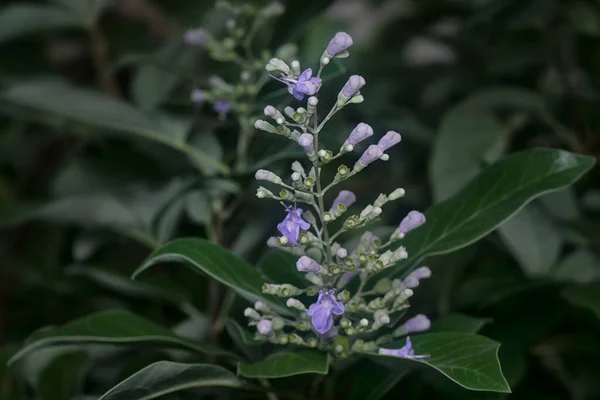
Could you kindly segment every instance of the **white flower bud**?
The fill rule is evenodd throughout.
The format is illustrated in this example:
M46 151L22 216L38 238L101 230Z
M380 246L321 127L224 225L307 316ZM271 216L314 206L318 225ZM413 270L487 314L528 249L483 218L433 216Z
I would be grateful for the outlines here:
M389 159L389 155L387 154L383 154L380 158L380 160L384 161L388 161Z
M279 71L287 75L291 73L290 67L282 60L277 58L272 58L266 66L266 70L270 72Z
M291 67L292 73L296 76L300 75L301 73L300 62L297 60L295 60L291 62Z
M306 309L303 303L298 300L294 298L289 298L286 303L287 307L294 308L301 311L307 310Z
M255 179L258 180L263 180L271 182L276 184L280 184L283 182L281 178L275 174L270 171L262 169L259 169L255 174Z
M336 253L336 256L343 259L347 257L348 255L348 253L346 249L344 248L339 248Z
M302 177L300 173L296 172L294 172L293 174L292 172L291 178L293 182L297 182L301 181Z
M266 304L260 301L256 301L254 305L254 308L259 311L264 312L269 312L270 310L266 305Z
M398 199L405 196L405 190L402 188L396 188L388 197L389 201L393 201Z
M367 319L365 318L363 318L359 321L359 325L363 327L367 327L369 323Z
M261 318L260 314L254 309L249 307L244 310L244 315L249 318L257 320Z
M254 125L256 129L262 130L267 132L269 133L273 133L278 134L278 133L275 127L266 121L262 120L257 120Z
M328 65L330 62L330 58L329 58L325 56L321 58L321 64L326 65Z
M276 199L276 198L272 192L265 188L261 186L257 190L256 196L261 199L266 198Z

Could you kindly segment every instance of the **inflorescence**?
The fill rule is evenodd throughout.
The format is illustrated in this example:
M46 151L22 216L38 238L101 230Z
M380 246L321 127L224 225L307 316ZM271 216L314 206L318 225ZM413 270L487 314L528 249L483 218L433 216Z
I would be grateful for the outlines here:
M265 107L264 114L269 120L257 120L254 125L257 129L285 137L298 143L311 163L308 173L298 160L291 165L292 173L288 182L270 171L258 169L255 179L282 187L277 194L262 186L257 189L257 197L276 200L285 203L285 216L277 227L282 236L270 238L267 244L297 255L296 267L307 281L306 287L297 287L288 283L276 284L264 283L262 293L285 298L292 317L283 316L260 301L244 311L250 326L256 326L257 337L275 344L292 344L325 350L339 357L345 357L357 351L420 359L426 356L415 355L409 337L402 349L386 349L379 346L394 339L426 330L430 327L430 320L424 315L416 315L394 329L409 305L408 301L421 280L432 276L429 267L419 267L403 279L376 278L379 272L392 267L409 256L406 249L398 244L409 232L425 223L425 215L411 210L385 244L371 232L364 233L355 249L346 249L335 240L344 233L368 226L379 220L385 205L404 196L404 189L399 188L388 194L381 194L358 214L346 216L348 210L357 199L349 190L341 190L328 208L323 199L334 187L354 176L376 160L389 160L388 151L402 140L400 134L390 130L375 144L369 145L352 167L340 164L332 181L326 185L321 180L322 170L335 160L352 152L359 143L373 136L373 129L364 122L356 126L337 152L320 147L319 135L330 118L348 105L361 103L364 99L360 91L366 80L358 75L351 76L338 94L337 100L321 123L317 118L318 94L322 87L321 72L334 58L346 58L354 41L347 33L339 32L331 40L320 58L320 67L315 75L310 67L303 70L297 59L289 64L278 58L271 59L266 66L269 75L287 86L289 93L299 101L306 99L305 107L286 107L282 112L272 106ZM339 227L336 233L329 232L333 226Z

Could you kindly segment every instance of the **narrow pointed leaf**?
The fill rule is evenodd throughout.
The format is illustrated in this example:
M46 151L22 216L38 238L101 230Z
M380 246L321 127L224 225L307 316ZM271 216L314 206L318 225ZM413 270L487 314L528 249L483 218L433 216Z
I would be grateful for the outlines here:
M406 247L409 254L408 267L417 266L426 257L448 253L467 246L484 237L514 215L533 199L547 193L561 189L574 183L596 163L593 157L573 154L562 150L548 149L536 149L513 154L498 161L484 171L453 197L433 207L426 212L427 223L409 233L401 244ZM395 268L386 275L392 275L403 268Z
M74 14L64 7L32 4L15 4L4 8L0 14L0 42L8 41L24 35L57 29L72 28L82 26Z
M378 358L393 367L396 363L404 365L408 363L425 365L434 368L450 379L464 388L477 391L488 391L509 393L510 389L502 373L498 357L499 343L485 337L472 334L453 332L445 332L443 333L430 333L411 337L412 345L416 355L429 355L426 359L419 360L371 354L372 357ZM400 348L406 343L403 339L381 346L385 348Z
M262 360L253 364L248 364L242 362L238 363L238 375L250 378L281 378L301 374L311 373L324 374L328 374L328 355L323 352L307 350L302 350L298 351L284 351L273 354Z
M204 387L224 387L237 388L242 386L242 382L231 372L219 366L206 364L189 364L166 361L161 361L150 365L121 382L104 394L99 400L149 400L161 397L168 394L189 389Z
M152 252L137 270L133 274L134 279L141 273L158 263L171 262L182 262L197 271L202 272L224 284L230 287L244 297L252 301L261 300L280 312L289 315L290 313L283 300L274 296L262 294L261 288L264 283L270 281L254 268L239 257L217 245L202 239L185 238L172 241Z
M12 364L34 350L56 345L69 344L101 343L110 344L136 344L151 343L169 347L183 348L197 353L238 358L233 354L210 345L202 344L179 337L170 331L144 318L123 310L109 310L93 314L60 326L43 329L33 334L28 340L26 344L10 361Z
M45 115L51 118L55 117L117 132L124 133L162 144L185 154L194 160L209 164L225 174L229 174L229 167L186 142L169 136L168 130L163 127L159 121L140 110L125 102L117 100L97 92L77 88L60 81L50 80L41 80L19 84L11 87L3 93L2 98L12 104L36 111L35 118L40 118ZM62 101L55 101L58 97Z

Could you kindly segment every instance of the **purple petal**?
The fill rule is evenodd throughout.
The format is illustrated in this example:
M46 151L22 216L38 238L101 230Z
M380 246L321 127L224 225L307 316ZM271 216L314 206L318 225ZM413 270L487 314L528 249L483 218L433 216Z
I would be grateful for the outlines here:
M408 213L406 217L402 220L399 226L398 231L405 234L414 229L415 229L425 223L425 216L421 213L413 210Z
M324 334L330 330L333 324L333 318L331 313L326 310L319 309L314 312L311 317L311 321L313 326L318 333Z
M304 81L306 81L310 79L312 75L312 69L310 68L306 68L301 74L299 78L299 82Z

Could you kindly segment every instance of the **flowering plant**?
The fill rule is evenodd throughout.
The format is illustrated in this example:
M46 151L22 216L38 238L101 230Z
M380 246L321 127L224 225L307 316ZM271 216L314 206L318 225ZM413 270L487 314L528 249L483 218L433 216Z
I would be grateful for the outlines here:
M285 44L273 53L254 44L254 38L276 31L274 19L285 11L277 1L263 6L217 1L217 11L226 15L223 30L193 27L176 37L185 57L175 58L169 42L154 65L183 64L206 51L211 62L219 63L219 73L201 82L166 81L165 87L154 88L156 69L150 74L151 100L144 99L147 91L134 90L134 107L108 69L107 50L97 19L104 6L118 7L127 2L86 2L62 0L53 5L19 8L3 22L33 10L35 30L41 14L51 18L43 29L65 26L88 29L101 93L58 82L28 82L12 85L2 96L7 103L35 118L46 114L76 125L73 131L98 132L118 130L165 147L183 157L169 157L154 147L147 149L168 172L177 174L164 192L140 191L137 185L98 195L98 184L77 168L62 175L56 191L70 192L67 181L76 181L76 194L33 213L34 217L79 224L84 233L73 244L73 259L78 263L89 262L106 241L93 236L100 228L128 238L136 246L145 246L134 279L157 264L180 262L201 273L207 286L163 268L152 285L99 268L70 266L61 281L47 281L47 275L22 273L21 279L35 288L34 303L41 288L69 303L51 322L81 318L34 332L27 341L0 353L19 368L26 392L34 386L38 398L67 398L56 371L78 383L90 364L98 368L89 373L80 397L107 400L147 400L173 394L233 398L262 391L268 399L380 399L409 373L421 367L433 369L467 390L510 392L498 358L499 343L477 333L487 319L449 313L447 306L427 307L419 301L430 285L446 279L443 268L453 260L445 254L467 247L498 228L538 196L573 185L594 163L592 158L555 149L535 149L500 158L496 144L485 154L447 151L449 140L443 128L433 153L451 153L433 167L436 204L425 212L401 208L399 200L407 194L403 188L384 190L368 199L358 195L356 181L372 172L380 161L392 163L402 137L398 132L376 133L387 121L354 124L340 136L331 122L341 111L362 104L370 86L361 75L349 76L330 106L319 94L330 87L324 72L359 48L348 33L336 33L313 66L295 59L295 45ZM447 122L496 128L489 109L495 104L487 92L450 110ZM250 151L257 142L282 143L285 137L296 150L289 175L279 172L277 162L290 157L284 151L263 159ZM188 106L189 126L176 118L159 103L169 90L182 89ZM136 300L128 303L67 285L73 276L89 279L102 288ZM256 197L278 202L265 213L258 213L247 184L255 185L252 175L261 183ZM516 248L522 233L514 225L500 234ZM266 104L270 87L278 86L285 99L275 106ZM468 163L467 173L459 168L460 181L444 181L446 170ZM137 314L140 299L158 302L143 310L161 323ZM110 258L117 264L140 252L127 249ZM85 311L103 309L82 317L72 293L79 293ZM59 383L60 396L46 397L48 382ZM17 384L0 376L0 395ZM156 10L150 5L142 15L156 22ZM210 129L213 125L236 134L218 136ZM200 237L176 238L190 229ZM165 283L180 277L176 290ZM190 136L199 114L205 117ZM537 214L526 214L526 222L536 221ZM44 122L56 130L56 118ZM10 24L9 36L21 33ZM27 217L8 212L13 220ZM130 7L149 4L135 0ZM141 369L129 376L131 365ZM443 287L443 297L454 290ZM358 204L367 200L371 203L359 209ZM127 155L141 153L136 146Z
M386 335L383 328L392 328L409 307L408 300L421 280L431 277L430 268L423 266L406 275L403 279L378 278L381 272L408 258L407 250L399 244L406 234L425 223L425 216L417 211L410 211L385 243L371 232L366 231L355 248L348 250L335 240L343 235L371 225L380 220L384 205L404 196L405 190L400 187L388 195L381 194L358 214L345 216L357 197L350 191L341 189L329 207L325 205L325 196L376 161L389 159L388 151L402 140L400 134L390 130L374 144L367 147L352 168L341 163L331 183L323 182L323 172L342 156L350 157L359 144L374 135L373 129L365 123L358 123L337 152L321 147L318 137L325 132L327 122L345 107L364 102L360 90L366 83L362 76L352 75L338 94L337 101L320 122L318 93L322 87L321 73L333 59L347 57L354 40L346 32L338 32L331 40L322 54L318 73L313 78L311 67L301 71L300 62L296 60L289 65L277 58L271 59L266 67L273 78L287 85L289 91L298 101L308 96L306 107L286 107L283 113L272 106L266 106L264 112L276 125L264 120L256 120L255 128L294 140L302 148L311 164L308 173L300 162L294 162L289 184L272 172L258 169L255 179L283 187L278 196L262 186L257 191L257 197L295 203L285 208L286 217L276 226L282 236L269 238L269 244L297 256L296 268L311 286L301 288L285 283L275 284L265 283L262 288L263 293L288 299L286 305L297 312L294 319L286 319L260 301L244 313L261 336L273 343L284 344L290 342L296 345L322 349L343 358L357 351L378 351L382 354L424 359L425 355L415 355L408 336L405 346L397 350L379 347L392 339L427 330L431 324L427 316L418 314ZM297 296L307 296L312 303L309 307ZM297 203L306 204L307 210L298 207ZM337 233L329 232L336 225Z

